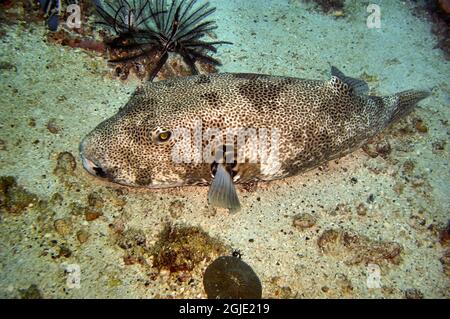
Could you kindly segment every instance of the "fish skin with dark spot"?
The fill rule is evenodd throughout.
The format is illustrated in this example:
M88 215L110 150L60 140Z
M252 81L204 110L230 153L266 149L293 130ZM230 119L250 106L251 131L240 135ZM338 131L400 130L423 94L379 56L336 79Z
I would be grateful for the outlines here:
M349 83L337 76L332 76L329 81L308 80L286 77L254 74L225 73L219 74L191 76L146 84L138 88L128 102L117 114L98 125L80 144L80 151L85 168L94 175L100 175L116 183L137 187L158 188L194 185L211 185L212 178L211 163L173 163L172 150L176 142L174 136L167 142L159 143L154 137L162 130L173 130L178 127L194 130L197 121L201 119L203 135L207 128L218 128L224 131L228 128L276 128L279 133L279 165L255 163L239 163L234 167L233 182L244 183L273 180L295 175L352 152L389 125L409 113L419 101L430 94L425 91L407 91L385 97L379 97L361 94Z

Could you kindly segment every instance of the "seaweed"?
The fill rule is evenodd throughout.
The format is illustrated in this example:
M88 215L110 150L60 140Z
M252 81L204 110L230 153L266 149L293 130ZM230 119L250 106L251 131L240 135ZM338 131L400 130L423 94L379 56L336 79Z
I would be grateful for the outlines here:
M34 194L30 193L21 186L17 184L15 177L9 176L0 176L0 214L6 213L17 214L24 212L29 208L33 206L38 203L38 197Z
M166 269L171 272L188 271L192 271L201 261L210 259L214 255L222 253L226 251L225 245L217 239L211 237L199 227L167 224L161 232L158 240L152 249L153 262L153 266L159 270Z

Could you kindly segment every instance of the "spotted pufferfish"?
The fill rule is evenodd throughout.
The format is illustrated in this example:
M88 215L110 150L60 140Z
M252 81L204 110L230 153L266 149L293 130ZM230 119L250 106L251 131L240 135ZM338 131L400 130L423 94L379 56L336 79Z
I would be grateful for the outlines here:
M116 183L132 187L163 188L193 185L209 185L208 201L211 206L227 208L232 212L239 210L240 206L235 184L275 180L298 174L350 153L358 148L389 125L411 112L417 103L429 95L428 91L410 90L384 97L369 95L368 85L363 81L346 76L333 66L331 80L325 81L246 73L227 73L184 77L146 84L138 87L126 105L110 118L102 122L81 141L80 150L83 165L89 173ZM267 160L237 161L235 155L239 150L235 140L226 145L220 143L226 140L225 131L239 128L266 129L276 129L278 142L268 145L268 152L277 148L276 161ZM201 154L200 148L211 147L213 161L174 161L173 152L181 137L173 133L179 128L204 134L211 128L220 130L212 140L188 139L186 151ZM248 139L240 148L249 149L255 140ZM232 160L223 160L232 149Z

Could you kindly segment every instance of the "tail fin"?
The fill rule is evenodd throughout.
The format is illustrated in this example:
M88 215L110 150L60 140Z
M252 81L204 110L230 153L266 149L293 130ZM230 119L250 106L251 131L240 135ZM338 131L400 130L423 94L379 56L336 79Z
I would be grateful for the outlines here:
M430 91L407 90L409 91L404 91L391 96L385 98L385 105L392 109L392 114L389 122L395 122L410 113L414 108L418 102L430 95Z

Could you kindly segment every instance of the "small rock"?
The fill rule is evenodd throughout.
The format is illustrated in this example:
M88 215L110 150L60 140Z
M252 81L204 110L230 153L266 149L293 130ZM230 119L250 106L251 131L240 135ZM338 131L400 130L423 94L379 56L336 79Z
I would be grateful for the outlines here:
M68 235L71 231L72 227L69 219L57 219L59 220L55 220L54 225L56 232L61 235L64 236Z
M6 150L6 142L4 140L0 139L0 150Z
M78 240L80 243L81 244L85 243L89 238L89 233L87 231L83 230L79 230L76 235Z
M69 258L71 256L72 252L69 248L63 245L62 244L59 248L59 255L57 256L58 258L61 257Z
M413 288L411 289L406 289L404 292L406 300L407 299L423 299L424 296L423 295L421 291L417 289Z
M356 211L359 216L366 216L367 214L367 208L364 203L361 203L357 206Z
M446 227L445 228L441 230L439 237L441 245L444 246L448 246L450 243L450 220L449 220Z
M93 211L95 210L86 209L85 213L85 217L86 221L91 221L95 220L101 216L102 216L102 214L101 212Z
M57 125L55 119L50 119L46 126L49 132L53 134L56 134L60 132L61 130Z
M423 121L424 120L417 118L414 122L416 130L421 133L426 133L428 132L428 128Z
M303 214L299 214L294 216L293 219L293 226L302 230L309 228L315 225L316 221L316 220L311 214L305 213Z

